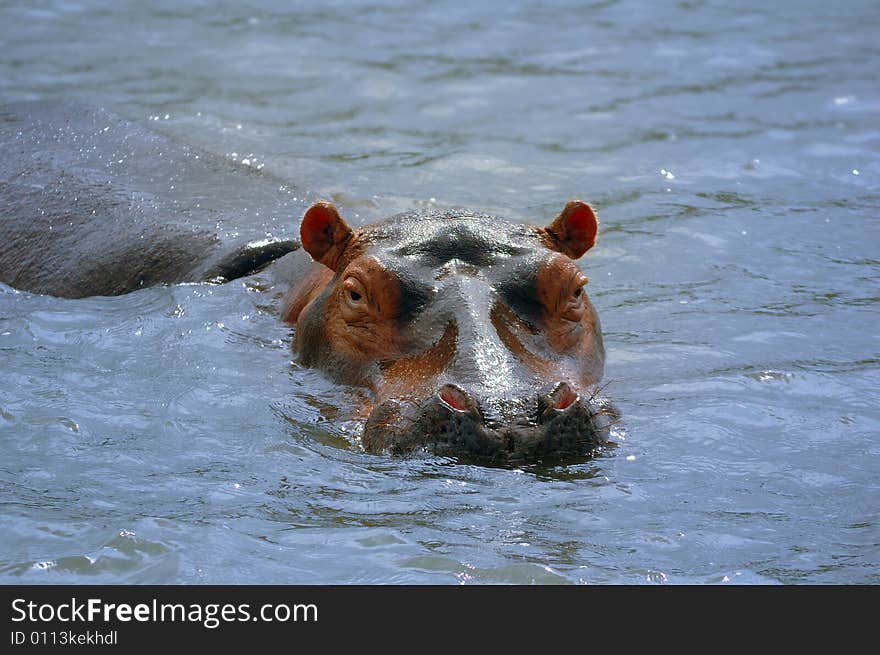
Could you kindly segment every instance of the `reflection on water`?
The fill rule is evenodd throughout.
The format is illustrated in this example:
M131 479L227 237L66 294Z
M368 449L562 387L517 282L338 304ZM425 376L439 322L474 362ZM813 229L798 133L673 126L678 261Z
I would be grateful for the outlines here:
M282 2L247 4L44 2L0 7L0 100L73 98L115 109L148 126L246 165L250 175L279 177L338 203L358 223L421 205L466 205L544 223L568 197L593 201L602 221L598 244L583 264L606 332L608 390L625 417L617 448L588 463L507 470L460 465L441 458L393 459L363 454L356 443L357 425L339 418L350 398L316 374L291 364L290 333L273 315L270 281L149 289L118 298L59 300L0 289L0 499L3 522L0 579L6 582L389 583L880 583L877 495L880 373L876 324L880 193L876 17L875 3L741 3L727 8L702 2L489 3L341 1L299 11Z

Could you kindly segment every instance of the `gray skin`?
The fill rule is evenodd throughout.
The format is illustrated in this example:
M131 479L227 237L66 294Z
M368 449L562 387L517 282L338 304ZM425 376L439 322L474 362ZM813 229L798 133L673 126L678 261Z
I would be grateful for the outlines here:
M594 349L560 355L550 350L542 334L534 284L539 266L554 255L538 237L532 227L489 215L459 209L443 211L412 211L360 229L357 237L369 243L364 255L374 257L401 280L402 302L396 321L405 356L417 356L439 342L448 328L455 332L455 349L450 362L434 382L435 392L425 396L418 392L383 399L383 369L394 362L377 362L366 371L340 358L327 339L323 319L331 284L299 318L294 346L302 364L319 368L339 382L366 386L376 391L378 402L368 417L362 436L367 452L399 454L424 451L483 464L517 465L524 462L565 460L591 455L608 442L610 427L617 417L614 407L596 391L604 369L604 351L599 320L591 303L584 298L595 328ZM506 346L497 330L498 311L512 311L526 328L516 335L532 354L558 363L565 377L546 380ZM553 406L561 393L570 393L575 379L592 381L571 405L560 411ZM452 394L465 409L454 408L440 396Z
M0 268L0 282L31 292L71 298L99 295L118 295L152 285L182 282L228 281L251 273L300 246L288 233L292 217L301 212L303 203L282 190L279 180L221 157L183 145L107 111L71 103L24 102L0 107Z

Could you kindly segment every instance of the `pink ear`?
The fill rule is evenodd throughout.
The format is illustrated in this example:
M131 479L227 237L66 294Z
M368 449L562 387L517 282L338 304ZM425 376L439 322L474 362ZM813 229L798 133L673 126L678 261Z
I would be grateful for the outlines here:
M315 260L336 271L338 259L352 235L352 231L339 214L335 206L329 202L318 202L308 209L302 219L300 230L300 236L303 247Z
M589 205L581 201L568 201L562 211L545 230L553 239L559 251L574 259L578 259L594 245L598 227L598 221L594 212Z

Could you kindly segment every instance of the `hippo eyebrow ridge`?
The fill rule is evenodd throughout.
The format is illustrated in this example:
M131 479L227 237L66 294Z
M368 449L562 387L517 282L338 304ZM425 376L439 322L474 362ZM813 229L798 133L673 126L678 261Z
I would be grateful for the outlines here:
M427 285L413 277L410 273L399 269L393 271L397 277L400 291L397 316L398 320L404 323L412 321L425 307L431 299L435 291L433 286Z
M533 262L528 262L524 265L519 266L503 279L494 285L497 292L514 312L529 323L537 322L541 318L542 309L538 295L538 266Z

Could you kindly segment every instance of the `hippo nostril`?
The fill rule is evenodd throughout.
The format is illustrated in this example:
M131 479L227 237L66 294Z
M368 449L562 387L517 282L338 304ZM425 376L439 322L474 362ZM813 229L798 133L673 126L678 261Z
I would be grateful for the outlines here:
M562 382L550 393L549 398L552 407L557 410L564 410L573 404L578 400L579 396L567 383Z
M450 384L446 384L439 390L438 395L441 400L452 409L463 412L468 411L471 403L468 402L468 396L460 389Z

